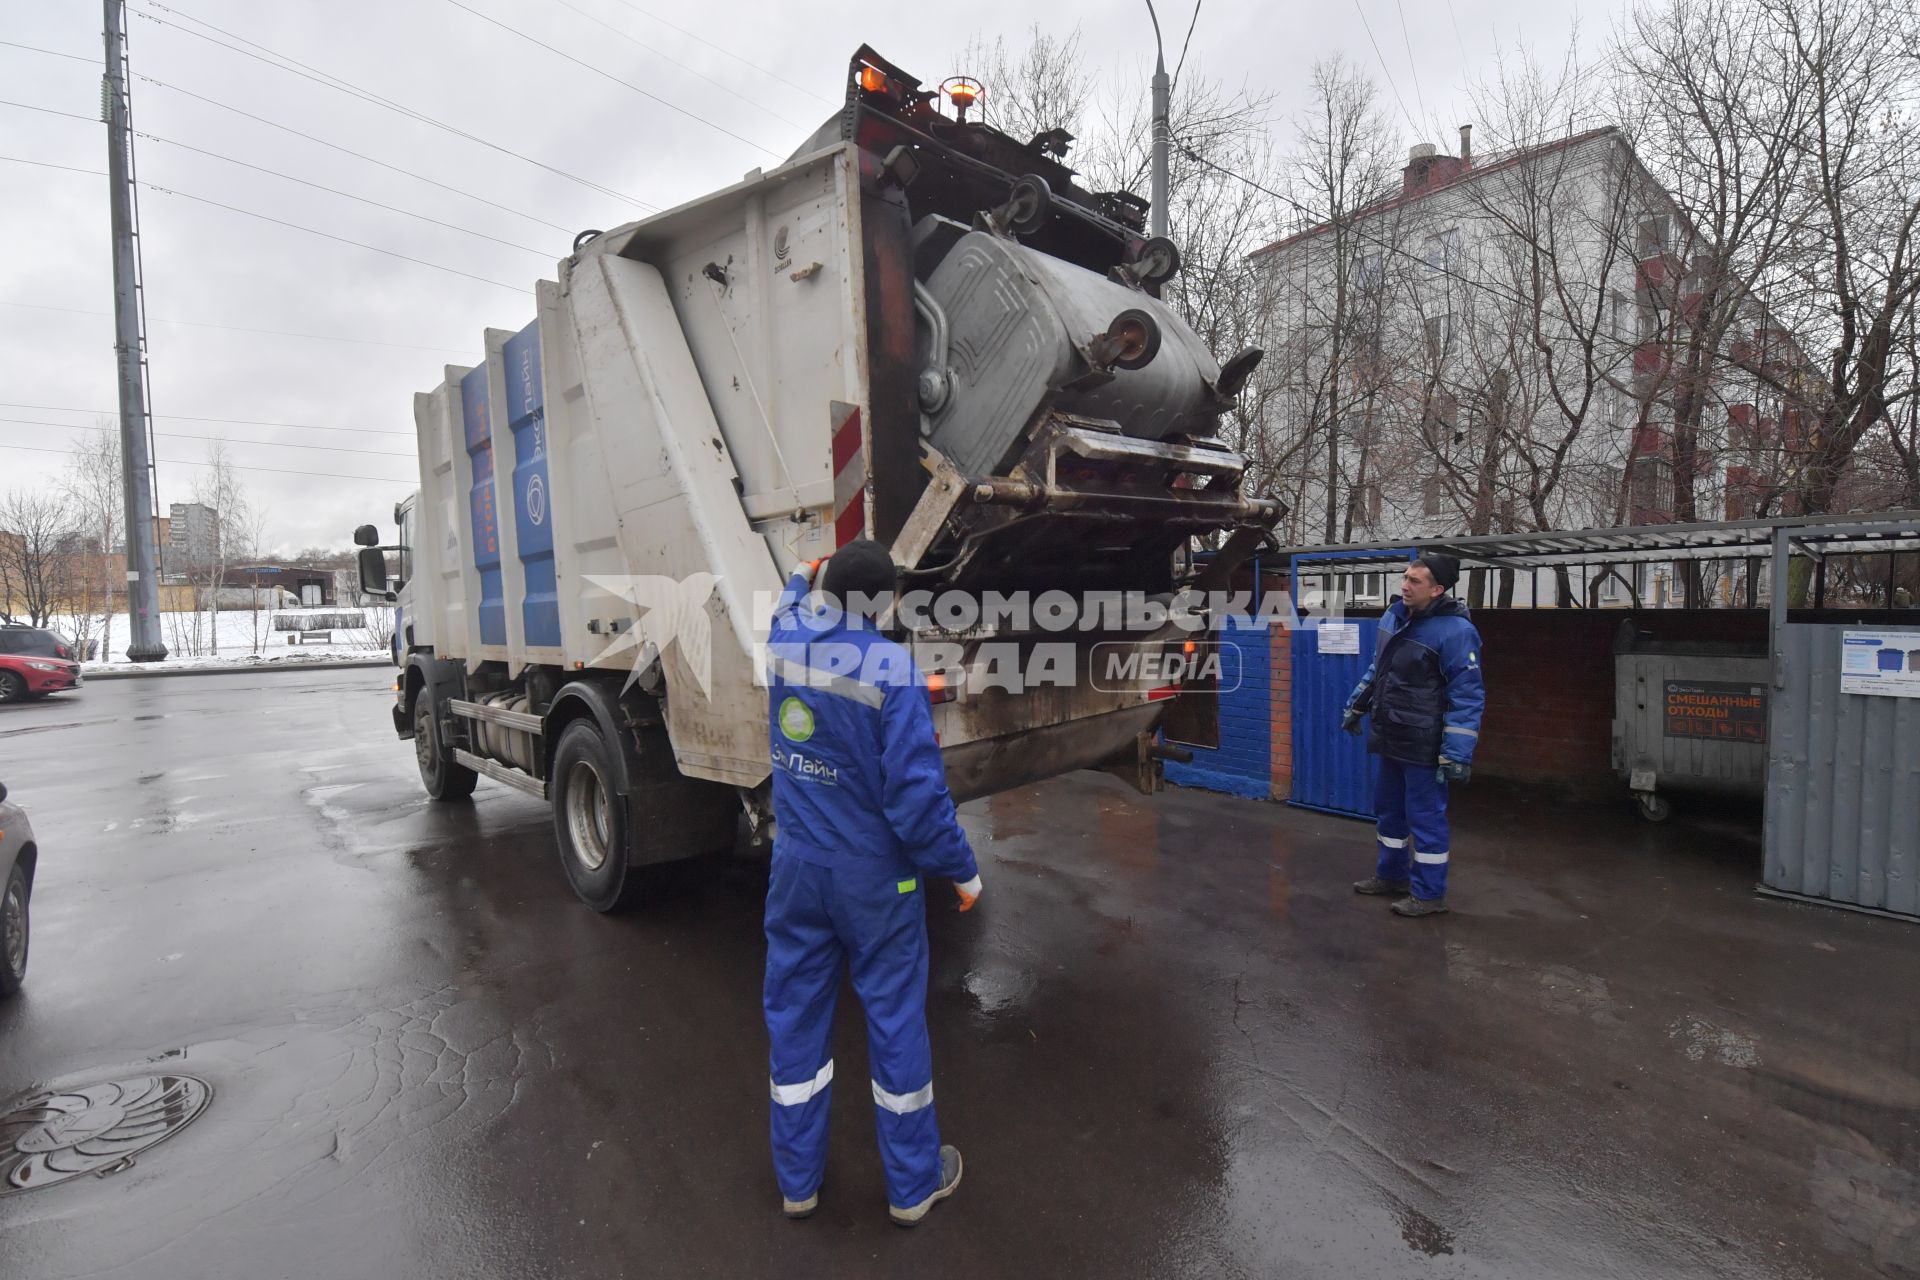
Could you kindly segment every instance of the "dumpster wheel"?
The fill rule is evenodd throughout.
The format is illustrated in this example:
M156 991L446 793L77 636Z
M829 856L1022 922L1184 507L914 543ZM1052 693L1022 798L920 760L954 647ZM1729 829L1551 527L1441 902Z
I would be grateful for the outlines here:
M1635 794L1637 806L1642 817L1651 822L1664 822L1671 816L1671 804L1664 798L1649 791Z

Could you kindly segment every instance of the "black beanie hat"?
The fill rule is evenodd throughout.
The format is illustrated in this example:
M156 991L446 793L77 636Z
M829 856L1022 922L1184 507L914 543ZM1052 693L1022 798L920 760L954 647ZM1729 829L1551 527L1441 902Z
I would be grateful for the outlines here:
M1415 563L1423 565L1428 569L1435 583L1440 587L1450 590L1458 583L1460 572L1460 564L1457 557L1438 551L1425 551L1416 558Z
M863 538L852 541L841 547L826 561L819 586L821 591L833 597L845 607L849 606L855 597L875 598L893 593L897 585L897 570L887 549L877 541Z

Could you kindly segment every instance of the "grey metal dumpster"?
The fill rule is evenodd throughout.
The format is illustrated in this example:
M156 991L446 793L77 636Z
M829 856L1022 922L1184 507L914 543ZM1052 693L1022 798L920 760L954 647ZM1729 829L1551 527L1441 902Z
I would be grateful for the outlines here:
M1752 647L1698 642L1656 642L1639 635L1626 622L1615 644L1616 705L1612 728L1613 767L1628 785L1643 816L1653 821L1663 821L1672 810L1661 789L1761 796L1766 781L1770 664L1766 652Z

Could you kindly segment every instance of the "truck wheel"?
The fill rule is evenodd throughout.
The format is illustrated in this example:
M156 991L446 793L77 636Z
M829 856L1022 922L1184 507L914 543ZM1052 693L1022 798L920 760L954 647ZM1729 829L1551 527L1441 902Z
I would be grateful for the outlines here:
M479 776L471 769L456 762L442 741L438 722L433 713L433 699L430 691L424 689L415 697L414 720L416 755L423 787L431 798L437 801L456 801L471 797Z
M640 898L639 874L629 855L629 822L626 798L618 790L613 748L605 741L595 720L584 718L567 725L557 743L549 786L556 838L564 871L575 893L596 912L609 913L629 909Z
M29 893L24 869L16 864L0 889L0 998L10 996L21 987L26 973L30 930Z

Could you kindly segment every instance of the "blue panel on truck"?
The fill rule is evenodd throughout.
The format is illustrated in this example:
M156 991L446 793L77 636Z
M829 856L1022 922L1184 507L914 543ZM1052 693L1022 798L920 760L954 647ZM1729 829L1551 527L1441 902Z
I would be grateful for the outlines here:
M494 479L494 462L488 418L488 394L487 371L484 363L463 377L461 387L465 448L471 460L472 486L469 497L472 554L480 582L479 626L482 645L506 645L503 586Z
M512 476L518 554L524 570L525 596L522 606L525 642L529 646L558 647L561 643L553 533L550 512L550 489L539 333L537 320L508 340L503 350L507 404L515 455Z
M1343 624L1358 630L1340 638L1346 642L1323 643L1318 626L1302 626L1292 631L1292 788L1289 802L1297 806L1368 819L1373 818L1375 760L1366 750L1364 737L1346 735L1340 727L1345 704L1373 659L1379 624L1378 618L1345 618Z

